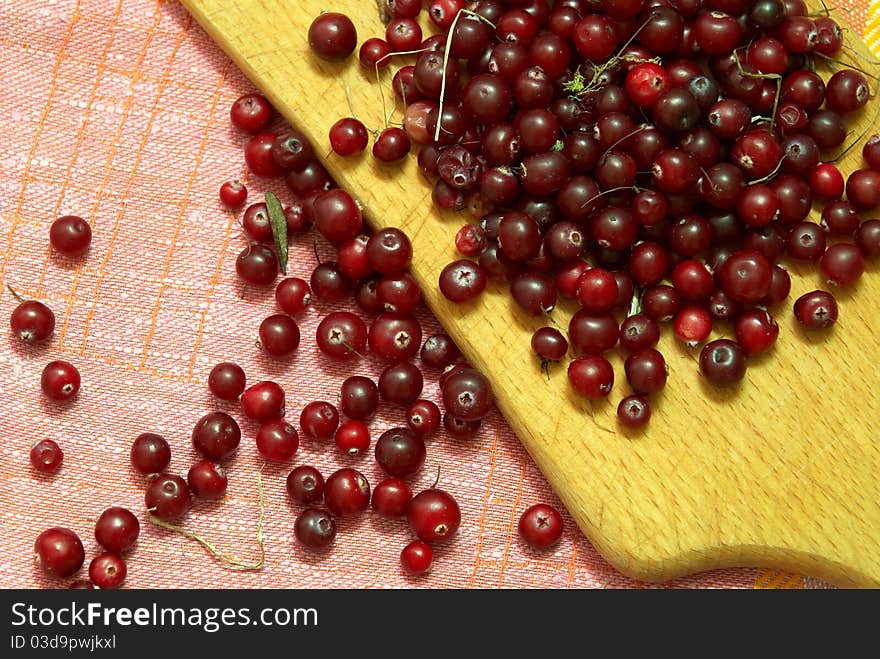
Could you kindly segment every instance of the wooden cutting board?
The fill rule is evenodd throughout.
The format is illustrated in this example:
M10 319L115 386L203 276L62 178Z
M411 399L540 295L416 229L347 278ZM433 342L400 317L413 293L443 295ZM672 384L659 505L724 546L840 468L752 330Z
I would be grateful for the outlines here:
M790 306L795 297L822 285L816 268L794 268L791 301L778 311L781 335L773 354L755 360L740 388L717 391L700 380L694 351L683 348L665 331L660 347L669 362L670 377L647 430L636 434L619 431L615 418L616 404L627 392L620 355L611 356L619 380L607 402L591 406L570 393L564 364L551 368L551 378L544 377L529 349L530 335L542 323L515 310L504 286L493 287L474 304L452 305L439 294L436 281L443 266L455 257L452 237L467 217L432 209L430 184L421 175L412 156L403 164L381 165L366 153L348 160L330 154L324 162L339 184L361 199L372 227L400 226L412 237L415 253L412 271L422 286L427 303L470 361L491 378L500 409L591 542L617 569L637 579L657 581L712 568L731 566L774 567L816 576L844 586L880 586L880 312L880 273L875 263L852 291L840 292L840 320L832 332L808 336L797 327ZM356 55L343 64L320 61L308 50L307 29L315 15L330 8L351 15L361 40L384 32L375 0L251 0L183 0L196 19L288 120L309 135L318 153L329 153L328 128L339 118L351 115L344 82L348 84L353 110L370 127L383 125L381 92L391 108L390 78L395 66L382 74L382 86L358 65ZM857 135L876 118L876 100L851 127ZM565 327L574 308L565 305L554 312L556 322ZM848 172L860 166L860 150L855 148L843 164ZM871 61L864 45L847 32L848 45Z

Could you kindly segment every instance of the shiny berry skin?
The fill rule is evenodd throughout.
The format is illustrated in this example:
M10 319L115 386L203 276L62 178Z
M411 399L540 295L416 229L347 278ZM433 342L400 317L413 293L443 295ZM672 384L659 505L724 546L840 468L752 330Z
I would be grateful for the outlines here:
M353 239L361 232L363 224L361 211L357 203L350 194L340 189L334 189L322 193L315 199L314 208L315 226L321 234L330 242L338 245Z
M260 94L253 93L240 96L233 104L230 111L230 119L236 127L252 135L259 133L268 127L273 115L273 110L267 99Z
M323 510L315 508L306 508L299 513L294 524L294 534L299 543L311 549L320 549L325 548L331 544L336 534L336 524L330 514Z
M595 313L602 313L610 310L616 303L619 291L617 281L611 272L600 268L592 268L582 274L578 281L577 300L585 310Z
M225 494L228 484L228 479L225 471L221 466L210 460L202 460L193 465L188 471L187 482L191 492L194 497L207 500L221 499Z
M597 14L588 14L574 26L572 35L575 48L582 57L593 62L603 62L611 56L619 44L619 36L614 22L608 17Z
M365 452L369 449L371 439L369 430L367 426L363 421L357 420L349 420L340 424L335 434L334 439L337 448L343 453L353 457L361 454Z
M837 166L832 163L821 163L812 170L809 175L809 183L814 193L815 197L821 200L831 201L840 199L843 195L845 183L843 176Z
M418 352L421 345L422 335L421 326L415 317L408 315L387 312L379 315L370 326L368 339L371 352L388 362L395 362L410 359Z
M387 478L378 483L372 493L371 504L373 510L384 517L399 517L404 515L412 498L412 492L410 486L404 481L398 478Z
M371 416L377 409L379 402L379 392L376 383L370 378L363 376L351 376L342 382L340 396L340 409L343 414L352 419L362 420Z
M819 261L819 265L822 275L829 284L839 286L851 286L863 275L865 267L865 262L861 251L856 245L845 243L838 243L829 247Z
M855 240L865 258L875 258L880 256L880 220L868 220L860 224L855 234Z
M377 462L388 475L397 478L404 478L418 472L424 463L426 456L426 447L423 439L409 428L400 427L388 430L379 437L375 447L375 457Z
M370 494L369 482L361 473L356 470L348 468L343 468L333 473L327 478L324 489L324 501L330 512L337 516L349 515L363 512L369 506Z
M622 399L617 408L617 416L620 424L626 428L633 429L640 428L646 425L650 419L651 415L651 408L647 399L639 395L631 395Z
M464 259L453 262L444 267L439 276L439 287L442 294L449 300L456 303L464 303L475 299L483 292L488 281L487 273L479 264L469 260Z
M368 133L362 122L354 118L344 118L339 120L330 128L329 135L329 141L334 152L341 156L346 157L359 153L366 149L369 139Z
M373 37L366 40L361 44L358 57L362 67L376 75L376 71L386 68L390 65L392 50L389 44L383 39Z
M439 407L432 401L423 399L419 399L410 404L406 411L405 416L408 427L417 434L423 437L429 436L438 429L442 421L442 416Z
M763 353L773 346L779 334L779 328L774 318L764 309L751 309L738 316L734 324L734 328L736 339L748 356Z
M50 439L46 439L38 442L30 449L29 458L32 467L38 472L47 474L56 472L61 466L63 459L63 452L56 442Z
M518 521L518 530L521 537L530 547L540 550L547 549L558 543L564 530L564 522L560 513L554 508L545 504L536 504L525 510Z
M89 569L89 575L90 579L95 586L100 589L114 589L121 586L125 578L127 571L126 565L124 561L118 554L111 552L104 552L93 559L90 564Z
M660 95L670 84L669 76L665 69L652 62L646 62L637 65L627 73L625 84L627 95L637 106L646 108L651 106L656 102Z
M397 404L408 405L416 400L422 392L424 382L420 368L409 362L399 362L388 366L379 374L378 387L381 398L385 401Z
M653 348L645 348L630 354L625 361L625 371L628 382L635 392L644 395L650 395L658 392L664 388L668 374L667 365L661 353Z
M290 277L283 280L278 284L275 290L275 298L278 305L286 314L295 315L302 313L308 307L311 302L311 290L307 282L302 279L294 277Z
M468 368L451 375L445 380L442 386L443 402L446 410L455 418L465 421L475 421L483 418L491 411L494 398L491 385L488 379L477 370Z
M243 369L235 363L229 362L221 362L214 366L209 374L208 383L209 389L213 395L222 400L232 401L237 400L244 390L246 385L246 375Z
M50 228L50 244L55 251L64 256L73 258L81 255L87 251L91 242L92 232L88 223L78 216L64 216L55 220Z
M259 428L256 435L256 446L261 456L268 460L278 462L284 462L291 459L298 449L299 443L299 436L294 426L282 419L276 419L263 423Z
M711 383L718 386L726 386L734 384L743 379L746 371L746 354L742 347L734 341L727 339L717 339L705 345L699 357L699 365L701 373Z
M600 400L608 396L613 386L614 380L614 373L611 364L604 358L598 355L587 355L574 360L569 364L568 371L569 381L576 393L590 400Z
M170 474L162 474L147 483L145 498L145 505L148 512L158 519L165 521L174 521L187 513L191 505L191 496L189 488L185 480L179 476Z
M285 413L285 394L280 385L271 381L261 381L247 388L241 396L241 406L243 414L250 420L259 423L283 417Z
M423 363L436 368L442 369L453 363L460 355L460 351L450 337L445 334L433 335L427 339L421 349L420 356Z
M871 169L880 170L880 134L873 134L866 142L863 147L862 154L866 163Z
M620 325L619 334L619 341L621 346L625 351L630 352L646 348L653 348L660 339L660 329L657 321L646 314L640 313L626 318Z
M278 260L273 251L264 245L250 245L239 254L236 261L236 270L238 275L245 283L256 286L265 287L271 285L277 277L279 269Z
M372 149L373 156L378 160L382 162L389 163L398 161L404 158L411 151L411 142L409 137L403 129L395 127L391 127L383 130L375 140Z
M673 270L671 278L674 287L683 300L694 302L698 302L706 299L712 291L714 281L711 273L703 262L693 259L680 262Z
M288 475L286 481L286 489L291 499L295 502L304 505L312 504L320 501L323 497L324 481L323 475L315 467L304 465L295 468Z
M377 290L380 300L387 311L402 313L411 313L417 308L422 298L420 289L414 278L408 273L404 272L396 275L385 275L379 282Z
M304 407L300 415L300 427L304 436L316 440L328 440L333 437L339 423L339 415L337 409L330 403L323 401L314 401Z
M750 304L759 302L769 292L772 276L772 267L769 261L759 253L752 251L738 251L731 255L723 264L718 273L719 280L726 294L736 301Z
M328 356L340 360L347 360L364 355L366 351L368 334L366 324L356 315L348 311L331 312L321 320L316 330L316 342L321 351Z
M407 518L410 526L420 540L430 543L439 543L446 542L454 536L461 523L461 512L456 500L449 494L442 490L432 488L421 492L414 497L407 508Z
M238 447L241 437L240 429L235 419L223 412L212 412L201 418L196 424L192 432L192 441L195 449L206 458L218 462L232 455Z
M301 171L314 161L314 150L304 135L292 129L287 130L276 135L272 145L272 157L276 165L284 171Z
M320 301L333 303L340 301L350 293L352 286L351 280L341 272L336 262L326 261L315 267L310 278L310 286L316 298Z
M826 107L840 115L845 115L856 111L864 107L870 97L870 88L866 79L861 73L848 69L835 72L826 83Z
M269 131L262 131L250 139L244 148L245 161L248 167L256 176L266 178L281 177L284 173L284 169L279 166L275 160L273 153L277 135Z
M872 169L861 169L851 173L847 179L846 190L847 197L853 207L859 210L871 210L880 206L880 172Z
M41 378L41 387L44 394L49 398L56 401L66 401L72 398L79 390L81 381L79 371L71 364L64 361L57 360L51 362L44 367Z
M404 547L400 554L401 566L405 573L412 576L417 576L423 574L429 570L433 559L433 550L429 544L420 540L415 540Z
M544 362L559 361L567 354L569 345L568 342L560 331L554 328L548 327L542 327L535 331L532 336L530 345L534 353Z
M404 232L394 227L387 227L378 231L371 236L366 247L366 257L371 268L377 272L386 275L393 275L401 273L409 267L413 252L411 242Z
M806 329L811 330L824 329L830 327L838 320L838 305L833 295L824 291L816 290L800 296L794 305L794 314L799 323Z
M95 525L95 537L98 543L108 551L117 553L121 553L131 548L138 539L140 527L138 519L131 511L122 507L111 507L102 512Z
M162 436L152 433L143 433L134 440L130 454L131 463L139 473L146 475L162 473L171 461L171 452L169 444Z
M234 209L239 207L246 201L248 192L246 187L240 180L229 180L222 184L219 191L219 196L223 205L230 209Z
M690 305L681 308L676 314L674 320L674 331L677 337L689 346L693 347L705 341L712 332L712 317L706 309L700 306Z
M273 241L272 231L267 208L265 202L257 202L248 206L241 218L241 224L244 232L249 239L254 242L269 243Z
M642 304L643 312L650 317L660 322L671 320L677 312L681 304L680 297L673 287L664 284L660 284L647 289L642 296Z
M20 340L30 343L37 343L47 340L52 334L55 327L55 316L51 309L44 304L35 300L29 300L20 303L13 311L10 318L10 324L13 332Z
M356 29L350 18L343 14L335 12L325 12L316 17L310 26L308 33L308 40L311 51L323 59L330 60L341 60L346 58L354 52L357 44L357 34Z
M291 356L299 346L300 340L300 331L296 321L286 314L275 314L264 319L260 324L258 344L266 354L276 359L283 359Z
M445 430L453 437L459 439L470 439L479 431L482 422L480 420L474 421L466 421L457 419L447 412L443 414L443 425Z
M77 535L69 529L61 527L52 527L41 533L37 538L34 545L35 559L44 574L50 577L59 578L67 578L74 575L80 568L84 561L84 549L82 543Z

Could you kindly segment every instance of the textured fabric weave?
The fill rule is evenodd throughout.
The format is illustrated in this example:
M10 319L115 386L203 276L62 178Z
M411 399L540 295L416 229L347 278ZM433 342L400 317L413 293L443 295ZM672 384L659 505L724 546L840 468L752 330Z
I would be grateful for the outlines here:
M57 314L56 336L47 346L22 347L7 331L0 333L0 367L5 392L0 398L0 587L59 587L41 576L29 560L38 532L54 524L73 528L86 544L87 562L97 553L93 523L104 508L120 504L142 514L144 480L130 469L128 454L133 437L146 430L163 434L173 446L172 472L184 474L196 458L188 434L198 418L217 407L204 386L212 364L232 359L244 366L250 382L273 378L285 387L292 419L310 399L336 400L339 384L353 369L318 358L313 338L320 311L312 308L300 321L304 341L294 362L281 364L264 359L253 344L259 322L275 308L271 293L244 289L235 280L234 259L245 244L233 214L221 208L216 193L222 180L247 177L241 148L246 138L229 125L228 107L252 86L179 4L149 0L20 0L0 2L0 282L0 317L7 318L16 303L6 284L26 297L44 300ZM414 488L429 486L441 465L441 484L461 502L464 523L455 541L439 549L429 577L413 579L400 574L399 551L411 539L404 523L367 515L340 522L335 549L319 556L299 549L292 535L294 510L287 500L283 482L291 465L265 467L267 567L257 573L225 571L197 545L143 521L140 541L128 557L127 587L640 587L608 566L567 516L564 540L551 552L539 555L524 546L515 532L519 514L533 502L560 504L503 419L494 412L473 442L455 442L443 436L430 440L428 461ZM242 559L254 560L257 513L255 427L243 422L243 444L230 465L229 491L223 504L197 503L184 524ZM716 571L665 584L674 587L815 587L823 584L778 572L743 569ZM50 221L63 214L80 214L93 225L94 240L86 259L71 261L51 255L47 238ZM58 358L73 361L82 372L83 388L72 405L49 404L39 392L42 365ZM317 465L326 475L342 464L362 469L374 485L382 478L372 456L347 460L328 447L304 441L294 463ZM66 454L61 472L49 478L36 475L27 464L30 445L44 437L57 440ZM862 0L843 0L854 29L861 35L870 15L872 36L880 40L880 13ZM309 244L303 240L291 247L291 274L307 278L316 261ZM404 420L398 408L370 422L373 437ZM426 396L437 399L437 373L427 369ZM353 370L376 377L381 365L369 359ZM424 309L420 314L426 337L440 328ZM249 180L251 200L261 197L266 185ZM235 405L219 405L239 417Z

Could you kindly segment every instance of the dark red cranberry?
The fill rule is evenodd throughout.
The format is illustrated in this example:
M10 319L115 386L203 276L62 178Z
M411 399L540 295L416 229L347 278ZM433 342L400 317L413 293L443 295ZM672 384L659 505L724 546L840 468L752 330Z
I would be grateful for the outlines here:
M355 49L357 42L357 34L355 26L346 15L334 12L326 12L319 15L312 23L309 29L308 36L309 45L313 52L323 59L334 60L346 59Z
M264 319L260 325L259 332L258 345L270 356L277 359L289 358L300 345L300 331L298 325L290 316L283 314L274 314Z
M734 328L737 341L747 355L753 355L765 352L775 343L779 333L779 329L775 319L764 309L752 309L741 314L735 321Z
M222 400L237 400L246 387L246 375L242 368L233 362L223 362L214 366L209 374L208 383L209 389L213 395Z
M647 399L639 395L631 395L622 399L617 408L617 416L619 421L624 428L634 429L642 427L647 424L651 416L651 408Z
M261 456L270 461L283 462L293 457L299 447L299 438L295 427L282 419L275 419L261 424L256 435L256 446Z
M91 562L89 568L89 577L96 587L103 590L119 588L125 579L127 570L126 565L123 559L115 553L111 552L104 552L95 557Z
M324 486L324 500L331 513L338 516L355 514L365 511L369 505L370 495L370 485L362 473L350 468L343 468L330 475L327 479Z
M386 312L380 315L375 319L370 327L368 340L371 351L384 360L390 362L403 361L411 358L419 351L422 336L421 327L415 317L407 315Z
M718 339L707 344L701 352L699 362L701 373L708 381L717 386L725 386L734 384L743 379L746 371L746 354L742 347L734 341L726 339Z
M69 400L75 396L79 390L81 381L80 375L76 367L65 361L57 360L48 363L43 369L41 377L41 388L44 394L52 400L61 402Z
M263 423L270 420L283 417L285 413L285 394L280 385L271 381L261 381L247 388L241 396L241 405L242 411L246 418L258 423Z
M201 418L194 427L192 433L192 440L194 448L207 459L218 462L232 455L238 447L241 437L240 429L235 419L223 412L212 412Z
M693 347L707 340L712 330L713 325L711 313L701 306L689 305L683 307L676 313L673 325L676 336L688 346Z
M245 146L245 160L249 170L259 177L271 178L282 176L285 172L276 162L273 155L273 146L276 140L276 134L270 131L262 131L252 137Z
M31 449L29 455L29 459L32 466L36 471L47 474L56 472L61 466L63 459L63 452L57 443L50 439L45 439L36 443Z
M771 265L766 258L756 252L744 251L739 251L730 256L723 264L718 275L725 292L734 300L745 303L755 303L761 300L769 291L772 274Z
M37 538L34 545L35 558L40 568L45 575L55 578L67 578L73 576L80 568L84 561L84 549L82 543L77 535L69 529L61 527L52 527L41 533Z
M806 329L811 330L824 329L830 327L838 320L838 305L833 295L824 291L816 290L800 296L794 305L794 314L799 323Z
M349 418L362 420L371 416L378 406L379 398L379 392L376 383L370 378L363 376L351 376L342 383L340 398L340 410Z
M428 338L422 347L420 355L422 362L431 366L442 369L451 364L460 356L460 352L455 344L449 336L444 334L436 334Z
M165 521L174 521L187 513L191 505L191 497L189 488L185 480L179 476L168 474L161 474L147 484L145 496L145 505L148 512L158 519Z
M568 373L569 381L576 393L590 400L600 400L608 396L613 386L614 380L614 373L611 364L603 357L596 355L587 355L574 360L569 364Z
M663 389L666 383L668 372L665 360L660 352L653 348L643 348L630 354L625 361L625 370L627 379L630 385L636 393L647 395L653 394Z
M230 118L233 124L240 129L251 134L256 134L268 127L273 115L273 110L269 102L261 94L251 93L239 97L233 104L230 111Z
M455 499L445 491L432 488L421 492L412 499L407 509L407 518L410 526L420 540L431 543L443 543L451 539L457 531L461 522L461 514L460 509Z
M277 166L286 172L292 170L300 171L314 160L314 151L305 136L292 129L287 129L287 132L277 134L272 146L272 156Z
M91 242L92 232L88 223L80 217L71 215L58 218L50 226L50 244L55 251L64 256L72 258L80 256L88 250Z
M339 415L337 409L330 403L323 401L314 401L305 405L300 415L300 425L303 435L313 440L328 440L333 437L339 423Z
M855 241L865 258L875 258L880 255L880 220L869 220L860 224L858 229L855 234Z
M134 440L130 454L131 463L139 473L146 475L162 473L170 462L171 452L168 442L162 436L152 433L143 433Z
M295 502L304 505L309 505L320 501L323 497L324 479L321 473L315 467L304 465L295 468L288 475L286 479L286 488L291 499Z
M397 404L408 405L417 399L422 392L423 384L423 377L421 371L412 363L404 361L387 366L380 375L378 382L378 389L382 400Z
M95 537L97 542L108 551L119 553L125 552L133 546L138 539L140 526L138 519L130 510L122 507L110 507L102 512L95 524Z
M536 504L524 511L519 520L518 525L519 534L530 547L540 550L548 549L558 543L564 530L564 522L560 513L554 508L546 504Z
M408 428L391 428L379 437L375 447L375 457L377 462L387 474L396 478L404 478L418 472L424 463L426 455L424 440L418 435Z
M408 427L417 434L424 437L430 435L438 429L442 421L442 417L439 407L431 401L422 399L418 399L408 406L405 415Z
M328 356L340 360L346 360L366 354L367 336L367 328L365 323L355 314L345 311L332 312L323 318L316 329L316 342L321 351Z
M853 207L859 210L872 210L880 206L880 171L869 169L861 169L851 173L847 179L846 190L847 197Z
M839 286L852 286L862 275L865 268L864 256L856 245L845 243L838 243L829 247L819 261L820 271L829 284Z
M238 275L245 283L263 287L271 285L277 277L279 268L277 259L274 252L266 246L260 245L250 245L241 252L236 261L236 270Z
M47 340L52 334L55 327L55 316L51 309L44 304L35 300L26 300L17 305L11 314L10 323L13 334L23 341L31 343L37 343Z
M310 549L320 549L328 547L334 540L336 532L336 525L332 516L323 510L315 508L306 508L299 513L294 524L294 533L299 543Z
M372 508L379 514L386 517L400 517L406 514L407 508L412 498L412 492L410 486L404 481L398 478L387 478L377 484L373 491L371 502Z
M474 299L482 293L487 283L487 274L479 264L469 260L458 260L447 265L441 272L439 279L439 285L441 292L450 301L458 303L466 302Z
M191 467L187 476L187 483L194 497L207 500L214 500L222 498L225 494L228 484L228 479L223 468L210 460L202 460Z

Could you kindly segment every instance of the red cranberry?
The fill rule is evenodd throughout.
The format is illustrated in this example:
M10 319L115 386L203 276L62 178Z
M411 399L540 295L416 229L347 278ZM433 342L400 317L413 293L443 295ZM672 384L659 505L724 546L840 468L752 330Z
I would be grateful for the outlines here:
M596 355L587 355L574 360L569 364L568 373L569 380L576 393L590 400L600 400L608 395L613 387L614 379L614 373L611 364L603 357Z
M675 316L674 323L674 330L677 337L689 346L693 347L705 341L709 336L712 330L712 317L705 308L698 306L686 306L681 308Z
M825 291L817 290L802 295L794 304L794 313L798 321L805 329L812 330L828 328L836 322L838 317L838 308L837 303L833 295Z
M237 400L244 390L246 385L246 375L242 368L236 364L231 362L223 362L214 366L209 374L208 383L209 389L213 395L222 400Z
M171 456L171 451L167 441L162 436L152 433L143 433L134 440L131 450L130 457L132 464L139 473L146 475L162 473L170 462Z
M63 459L63 452L56 442L50 439L46 439L38 442L31 448L29 455L30 463L35 470L41 473L53 473L60 469Z
M305 508L297 517L294 524L294 532L298 542L311 549L321 549L330 545L335 537L336 531L336 525L334 519L325 511L315 508Z
M622 426L631 429L641 428L647 424L651 416L651 408L647 399L639 395L630 395L621 400L617 409L617 417Z
M460 509L455 499L445 491L437 489L429 489L421 492L414 497L407 508L407 516L410 527L416 534L419 539L425 542L436 543L446 542L454 536L461 523L461 514Z
M370 378L363 376L351 376L342 383L340 397L340 408L343 414L352 419L363 420L373 415L379 405L379 392L376 383Z
M764 309L753 309L745 312L736 319L734 327L737 342L741 345L746 354L751 355L763 353L773 346L779 334L779 329L775 319Z
M246 389L241 397L241 406L243 414L250 420L259 423L283 417L285 413L285 396L284 391L277 383L270 381L261 381Z
M258 344L269 356L278 359L282 359L290 357L300 345L300 331L296 321L286 314L275 314L264 319L260 326Z
M420 470L425 461L426 451L424 440L410 429L401 427L391 429L383 433L379 438L375 447L375 457L377 462L387 474L393 477L402 478L415 474Z
M250 245L239 254L236 261L236 270L239 277L247 284L264 287L271 285L277 277L279 268L278 261L273 251L264 245Z
M354 118L344 118L339 120L330 128L329 135L330 144L334 152L343 157L350 156L361 152L367 147L369 136L367 131L362 122Z
M423 376L418 367L409 362L399 362L388 366L379 374L378 389L383 400L393 403L407 405L416 400L421 393L423 386Z
M42 342L51 336L55 327L55 316L51 309L43 303L33 300L29 300L20 303L13 311L10 318L10 322L13 333L21 340L30 343Z
M719 386L733 385L743 379L746 371L746 353L738 343L727 339L718 339L705 345L699 357L699 364L701 372L712 384Z
M238 208L246 201L248 192L246 187L240 180L230 180L222 183L219 193L221 201L227 208L232 209Z
M339 415L337 409L330 403L323 401L315 401L306 405L303 409L300 416L300 428L306 437L316 440L328 440L333 437L339 423Z
M87 251L91 243L92 233L90 225L78 216L63 216L54 221L50 229L50 243L53 249L60 254L71 258L80 256Z
M734 300L745 303L755 303L761 300L769 292L772 276L772 267L765 257L753 251L739 251L731 255L722 265L718 275L725 292Z
M121 553L131 548L135 543L139 535L140 526L137 517L128 509L120 507L112 507L105 510L98 519L95 526L95 537L98 543L110 552Z
M348 360L365 354L367 343L367 329L363 320L351 312L340 311L330 313L322 319L316 330L316 342L321 351L328 356L340 360Z
M518 521L518 529L521 537L532 548L541 550L549 548L558 543L564 530L564 522L560 513L554 508L545 504L536 504L525 510Z
M363 421L357 420L350 420L340 424L335 434L334 440L337 447L341 452L350 456L356 456L368 451L370 444L370 433L368 427Z
M301 171L314 160L314 151L306 137L294 130L288 128L284 133L277 134L272 146L272 156L277 166L284 171L294 170Z
M259 428L256 435L256 445L261 456L270 461L283 462L290 460L297 451L299 444L299 438L295 426L281 419L275 419L262 424Z
M264 131L253 136L245 146L245 160L248 167L256 176L270 178L282 176L285 172L276 162L273 153L273 149L277 136L274 132Z
M492 410L493 397L491 385L486 377L474 369L464 369L447 378L442 386L443 402L446 410L456 418L466 421L480 420Z
M59 578L67 578L74 575L80 568L84 561L84 548L78 536L71 530L61 527L52 527L41 533L35 541L34 550L39 566L44 574L50 577Z
M430 545L420 540L415 540L405 546L401 553L401 564L404 571L409 575L416 576L423 574L428 571L433 559L433 551Z
M849 286L854 284L863 274L865 267L864 258L859 248L853 244L843 243L838 243L829 247L819 261L820 271L829 284L840 286Z
M148 482L145 497L145 505L148 512L158 519L165 521L174 521L187 513L191 505L190 490L185 480L177 475L163 474Z
M333 473L327 478L324 488L324 500L331 513L338 516L350 515L362 512L368 508L370 497L370 486L366 478L358 471L348 468L343 468Z
M241 437L240 429L236 421L230 416L223 412L214 412L206 415L197 422L192 432L192 440L194 448L206 458L218 462L232 455L238 447Z
M233 124L240 129L252 135L259 133L268 127L273 115L273 110L268 100L259 94L251 93L239 97L233 104L230 111L230 117Z
M379 514L386 517L399 517L404 515L412 498L412 492L410 486L404 481L398 478L387 478L376 485L372 495L371 506Z
M319 15L312 23L308 32L308 39L311 50L321 58L329 60L341 60L347 58L355 49L357 42L357 34L356 29L350 18L343 14L334 12L327 12Z
M49 363L44 367L41 378L41 389L47 397L56 401L67 401L76 395L80 387L80 375L77 369L71 364L64 361L57 360Z
M379 315L371 324L368 337L370 350L384 360L390 362L402 361L412 358L420 348L422 336L421 326L414 316L386 312Z
M441 272L439 279L439 286L443 295L452 302L463 303L474 299L482 293L487 283L487 275L480 265L469 260L458 260L447 265Z
M423 437L430 435L438 429L442 420L440 409L436 404L429 400L419 399L410 404L406 411L405 415L408 427L414 432Z
M224 496L228 485L228 480L225 470L217 464L209 460L202 460L191 467L187 476L187 483L193 495L198 498L208 500L220 499Z
M118 554L111 552L104 552L93 559L90 564L89 569L89 575L90 579L98 589L114 589L120 587L124 580L127 572L125 561Z
M287 477L286 482L286 488L291 499L295 502L304 505L309 505L320 501L323 497L324 479L321 473L315 467L304 465L296 468L291 471Z

